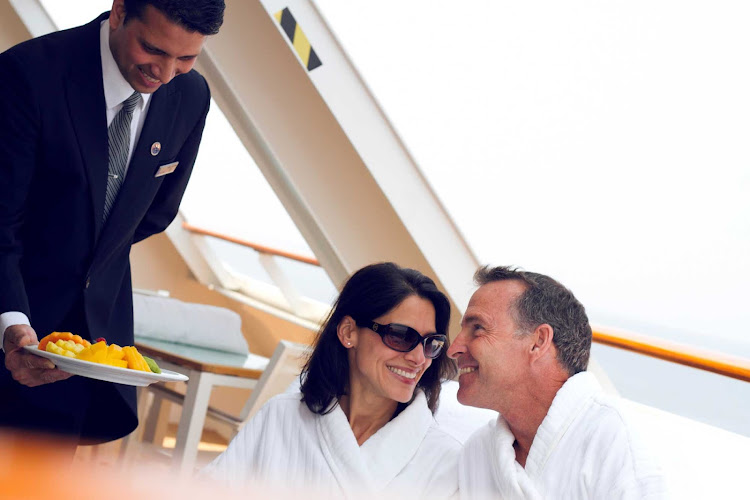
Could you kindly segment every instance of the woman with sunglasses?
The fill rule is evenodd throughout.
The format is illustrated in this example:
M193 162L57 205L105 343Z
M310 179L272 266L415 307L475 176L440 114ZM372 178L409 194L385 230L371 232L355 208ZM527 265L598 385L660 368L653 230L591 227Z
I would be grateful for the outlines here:
M379 263L358 270L346 283L328 319L320 331L301 375L301 393L279 395L268 402L205 472L212 477L236 484L251 482L308 489L313 496L347 498L370 494L379 497L389 494L436 498L452 497L457 492L457 459L460 443L438 428L433 417L438 404L441 382L455 376L455 367L446 355L448 343L447 333L450 311L448 300L431 279L417 271L400 267L392 263Z

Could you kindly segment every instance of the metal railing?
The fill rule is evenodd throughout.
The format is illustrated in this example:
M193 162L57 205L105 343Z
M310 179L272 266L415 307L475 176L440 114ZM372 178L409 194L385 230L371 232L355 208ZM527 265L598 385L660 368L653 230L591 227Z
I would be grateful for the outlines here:
M593 331L593 340L598 343L671 362L715 373L740 380L750 382L750 359L743 358L658 338L629 332L619 332L598 328Z
M187 231L196 234L213 237L222 240L234 243L243 246L251 248L263 254L281 257L308 264L320 267L319 261L314 258L280 250L251 242L192 225L183 221L182 227Z

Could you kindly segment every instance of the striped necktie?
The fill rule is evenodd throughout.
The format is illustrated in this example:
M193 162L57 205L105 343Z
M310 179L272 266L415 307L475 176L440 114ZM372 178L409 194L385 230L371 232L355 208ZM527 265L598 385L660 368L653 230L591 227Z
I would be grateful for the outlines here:
M104 208L104 221L106 221L122 184L125 176L130 147L130 133L133 110L142 97L139 92L134 92L123 103L122 107L113 120L108 129L108 174Z

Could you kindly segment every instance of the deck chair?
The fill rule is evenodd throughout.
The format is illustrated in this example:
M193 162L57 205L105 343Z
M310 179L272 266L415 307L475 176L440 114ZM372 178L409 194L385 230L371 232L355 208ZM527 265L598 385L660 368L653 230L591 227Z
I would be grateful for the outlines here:
M232 438L236 435L244 424L251 419L266 402L271 398L286 391L295 390L299 387L298 382L299 375L306 359L307 346L289 341L281 340L277 346L266 368L238 417L231 417L234 428ZM220 414L226 414L217 410L213 414L209 411L208 416L221 419Z
M207 410L206 416L227 424L232 428L232 438L236 435L245 423L250 420L269 399L292 388L296 389L299 386L295 382L299 375L305 360L305 353L308 346L284 340L280 340L266 367L239 415L234 415L216 408L209 406ZM168 400L174 403L182 404L185 396L178 392L158 384L154 384L147 389L153 393L155 400ZM149 412L148 419L156 418L156 413ZM153 436L144 436L144 439L153 440ZM153 429L156 425L147 425L147 428ZM159 402L154 407L158 408Z

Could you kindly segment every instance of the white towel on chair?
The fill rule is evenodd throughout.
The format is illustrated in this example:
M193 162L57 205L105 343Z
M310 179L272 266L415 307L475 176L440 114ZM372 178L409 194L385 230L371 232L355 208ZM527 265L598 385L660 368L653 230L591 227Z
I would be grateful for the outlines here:
M136 293L133 297L134 311L134 329L137 336L184 344L192 345L241 354L248 354L249 350L241 329L241 320L238 314L228 309L204 304L188 303L173 298L144 295Z

